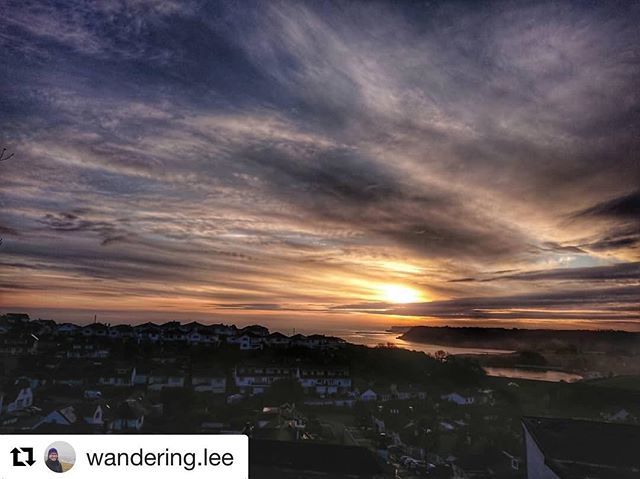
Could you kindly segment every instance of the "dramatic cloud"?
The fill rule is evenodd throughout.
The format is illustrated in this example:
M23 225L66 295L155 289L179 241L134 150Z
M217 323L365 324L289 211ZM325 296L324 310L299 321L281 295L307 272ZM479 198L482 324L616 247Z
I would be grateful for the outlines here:
M579 213L577 216L584 217L614 217L634 219L638 223L640 216L640 191L636 191L627 195L595 205Z
M5 1L0 36L0 142L17 155L0 166L0 236L0 303L3 308L63 312L112 311L115 319L148 318L150 314L241 314L248 320L280 314L299 322L310 316L380 323L380 315L366 313L383 301L385 284L414 289L432 303L382 310L422 318L489 318L619 321L627 326L638 318L628 307L640 283L639 163L640 143L640 6L626 1L591 5L517 2L428 4L388 2L229 2L129 0L88 2ZM576 290L590 307L574 308Z

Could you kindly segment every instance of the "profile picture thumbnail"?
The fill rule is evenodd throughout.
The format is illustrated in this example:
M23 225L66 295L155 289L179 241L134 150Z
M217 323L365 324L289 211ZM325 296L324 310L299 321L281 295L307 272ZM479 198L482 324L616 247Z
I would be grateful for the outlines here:
M76 456L74 448L68 443L61 441L57 441L48 446L45 452L45 463L48 469L56 473L62 473L71 469L74 465L76 460Z

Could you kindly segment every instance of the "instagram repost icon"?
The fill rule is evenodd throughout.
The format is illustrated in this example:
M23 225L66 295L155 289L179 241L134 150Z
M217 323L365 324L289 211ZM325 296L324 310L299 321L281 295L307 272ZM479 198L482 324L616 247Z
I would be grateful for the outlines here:
M12 462L14 467L29 467L36 463L33 456L33 448L29 447L20 447L22 448L15 447L11 452L12 458Z
M76 456L74 448L69 444L63 441L59 441L53 443L46 448L45 455L45 463L48 469L56 473L62 473L71 469L74 465L76 460Z

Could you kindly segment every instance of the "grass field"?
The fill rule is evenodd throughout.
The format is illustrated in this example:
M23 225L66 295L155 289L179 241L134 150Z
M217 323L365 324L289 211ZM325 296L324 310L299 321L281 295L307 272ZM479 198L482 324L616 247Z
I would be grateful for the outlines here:
M640 391L640 375L625 375L609 378L597 379L589 380L588 383L604 387L608 387L612 388L629 390Z

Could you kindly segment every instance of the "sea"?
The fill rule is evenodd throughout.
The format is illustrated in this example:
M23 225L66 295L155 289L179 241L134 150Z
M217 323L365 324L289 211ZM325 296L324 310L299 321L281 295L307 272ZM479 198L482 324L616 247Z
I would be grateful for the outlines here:
M374 347L382 345L396 347L414 351L419 351L432 355L443 350L447 355L456 355L509 354L515 351L509 350L478 348L455 347L442 345L411 342L400 339L401 332L365 330L366 331L348 331L340 332L336 335L351 343ZM584 378L577 374L553 370L537 370L514 368L507 368L485 367L485 372L490 376L553 382L575 382Z

